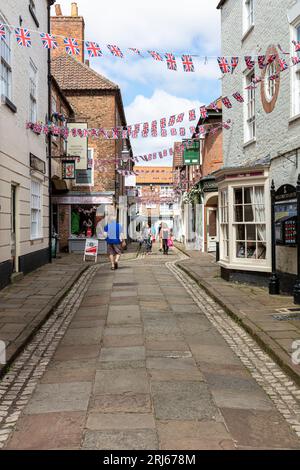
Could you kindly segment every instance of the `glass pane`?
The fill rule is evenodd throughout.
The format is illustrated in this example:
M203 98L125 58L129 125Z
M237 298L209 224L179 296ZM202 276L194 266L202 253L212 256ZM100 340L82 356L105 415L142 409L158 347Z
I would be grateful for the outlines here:
M254 220L253 208L252 205L248 205L247 207L246 205L244 209L245 213L245 222L253 222Z
M255 216L256 222L265 222L265 206L263 205L256 205L255 208Z
M239 242L237 244L236 254L237 258L245 258L246 248L246 247L245 243Z
M243 222L243 206L236 206L235 209L235 222Z
M256 243L247 243L247 258L249 259L256 258Z
M253 188L244 188L244 204L251 204L253 200Z
M247 225L247 237L246 237L248 241L255 241L256 239L256 225Z
M257 249L256 258L259 259L266 259L266 248L265 244L259 243L257 245Z
M266 241L266 226L264 225L257 225L257 239L260 241Z
M245 231L245 225L237 225L236 228L236 240L240 241L244 241L246 240Z
M243 190L242 188L240 189L235 189L235 204L243 204Z

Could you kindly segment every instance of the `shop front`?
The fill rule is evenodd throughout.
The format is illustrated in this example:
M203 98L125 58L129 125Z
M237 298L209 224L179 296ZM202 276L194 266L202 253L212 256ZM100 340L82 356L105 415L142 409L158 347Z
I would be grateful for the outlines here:
M271 248L271 206L269 172L269 168L264 166L258 166L250 168L224 169L216 173L219 192L219 235L221 276L228 281L242 281L257 283L267 286L270 277L272 252Z
M59 251L73 253L84 253L86 241L88 239L94 238L99 240L99 245L98 254L106 254L106 243L102 229L101 221L104 220L107 211L107 207L113 205L113 193L102 195L79 195L55 196L51 199L53 204L57 209L57 228L59 247Z

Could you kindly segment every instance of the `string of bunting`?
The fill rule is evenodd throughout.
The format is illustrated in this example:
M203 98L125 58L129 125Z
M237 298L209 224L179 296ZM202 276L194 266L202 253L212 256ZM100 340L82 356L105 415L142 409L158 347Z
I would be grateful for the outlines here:
M103 52L99 44L94 41L83 41L76 38L65 37L61 35L53 35L48 33L35 31L28 28L14 26L4 23L0 23L0 40L6 40L7 33L7 29L13 30L17 43L20 47L31 48L33 43L32 38L32 33L38 34L40 38L40 43L44 49L59 49L57 38L63 38L63 46L67 55L76 56L80 55L80 43L82 42L90 58L98 58L103 56ZM160 62L166 61L167 66L167 70L174 71L178 70L175 54L171 52L167 52L161 53L154 50L148 50L147 54L151 56L155 61ZM222 56L224 57L216 57L222 74L232 73L236 70L240 62L240 56ZM275 60L272 55L268 57L261 55L255 56L247 54L244 58L247 67L251 69L255 67L255 60L257 57L258 66L262 69ZM182 68L184 72L195 72L195 68L193 60L194 57L201 57L205 59L205 65L209 58L216 58L213 56L201 56L189 53L181 55ZM123 59L124 55L119 46L110 44L106 44L108 51L115 57ZM131 47L127 50L138 57L144 57L143 52L137 48ZM300 42L292 41L295 48L295 53L300 52ZM291 54L285 51L278 45L281 54L286 56ZM296 55L292 60L296 60L300 57ZM280 59L285 62L285 59Z

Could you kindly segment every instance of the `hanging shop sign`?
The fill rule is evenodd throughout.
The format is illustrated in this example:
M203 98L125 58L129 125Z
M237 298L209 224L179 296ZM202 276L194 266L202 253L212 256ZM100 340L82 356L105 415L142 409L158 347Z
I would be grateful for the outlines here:
M277 190L275 197L275 221L276 243L277 245L296 246L297 242L297 209L296 188L291 185L283 185Z
M92 185L93 183L93 181L92 170L88 169L76 169L75 174L75 184L78 185Z
M200 142L195 140L189 143L183 153L183 156L185 165L198 165L200 162Z
M71 180L75 179L75 160L63 160L62 163L62 178L64 179Z
M46 172L46 166L45 162L31 153L30 154L30 168L43 174L47 173Z
M86 170L88 163L88 128L87 123L68 123L69 135L67 139L67 156L72 157L76 156L76 170ZM76 130L80 127L80 133Z

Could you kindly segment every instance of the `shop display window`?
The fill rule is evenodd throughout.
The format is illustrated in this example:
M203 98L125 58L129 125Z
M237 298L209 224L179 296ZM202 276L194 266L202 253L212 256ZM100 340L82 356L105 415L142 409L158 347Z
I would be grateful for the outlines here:
M97 207L89 205L83 205L77 206L72 207L71 214L71 234L72 238L83 238L92 237L96 236L96 215Z

